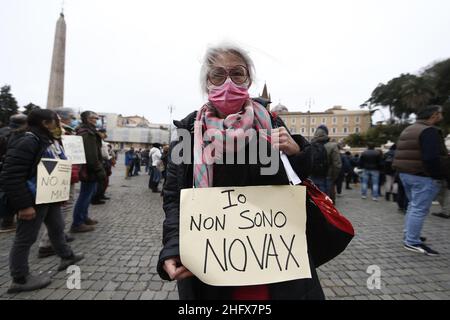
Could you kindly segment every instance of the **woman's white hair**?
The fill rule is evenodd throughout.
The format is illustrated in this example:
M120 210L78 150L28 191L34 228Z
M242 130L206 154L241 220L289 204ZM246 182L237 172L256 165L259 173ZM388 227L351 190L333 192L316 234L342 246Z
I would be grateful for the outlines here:
M236 45L228 43L222 43L208 48L204 57L201 69L200 80L201 88L203 93L208 94L208 73L210 69L214 64L218 56L225 54L230 54L241 58L244 62L249 72L250 83L252 83L255 77L255 69L254 64L248 53L244 50Z

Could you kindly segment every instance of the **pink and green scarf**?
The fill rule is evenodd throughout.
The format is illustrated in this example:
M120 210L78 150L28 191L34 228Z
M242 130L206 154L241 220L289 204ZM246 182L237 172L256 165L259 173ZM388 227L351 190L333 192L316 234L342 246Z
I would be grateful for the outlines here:
M227 145L225 142L227 138L237 139L241 139L245 137L245 130L252 129L258 130L265 129L268 135L263 137L270 142L271 119L269 113L263 106L252 100L248 100L245 106L239 113L230 115L223 119L219 118L214 107L210 104L206 104L198 111L194 129L194 187L200 188L213 186L213 162L224 155L218 154L211 155L209 152L205 151L209 141L204 142L204 134L210 142L209 143L215 145L222 144L223 150L230 151L236 150L227 150ZM214 148L216 152L220 148Z

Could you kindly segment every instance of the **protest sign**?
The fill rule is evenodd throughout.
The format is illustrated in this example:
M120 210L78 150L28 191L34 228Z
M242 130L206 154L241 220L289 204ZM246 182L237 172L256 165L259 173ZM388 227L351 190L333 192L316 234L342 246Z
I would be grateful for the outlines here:
M36 186L36 204L43 204L67 201L69 198L72 165L70 161L66 160L52 159L42 159L38 166Z
M72 161L72 164L85 164L86 162L85 152L84 147L83 140L81 136L67 135L63 135L62 137L62 141L65 153L67 159Z
M306 188L302 186L257 186L253 187L244 187L185 189L181 191L180 208L180 257L184 266L205 283L218 286L238 286L274 283L311 277L307 248L306 233Z

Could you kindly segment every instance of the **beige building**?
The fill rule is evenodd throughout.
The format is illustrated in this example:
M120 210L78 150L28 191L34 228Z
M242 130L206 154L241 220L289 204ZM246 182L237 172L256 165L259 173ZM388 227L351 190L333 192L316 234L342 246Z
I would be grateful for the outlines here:
M167 124L157 124L151 123L144 117L137 116L125 117L119 114L109 113L98 113L102 121L102 127L106 129L108 135L107 142L111 143L116 150L124 150L129 148L132 146L136 148L146 148L153 143L167 144L170 142L169 125Z
M312 138L317 127L322 124L326 125L329 131L329 137L337 142L351 134L358 133L364 133L370 128L371 122L370 112L363 110L347 110L340 106L336 106L323 112L289 112L285 106L279 104L270 110L276 112L285 123L291 132L295 134L301 134L307 138Z
M136 128L140 127L145 128L150 126L150 122L144 117L138 116L132 116L124 117L120 115L119 115L117 119L117 126L122 127Z

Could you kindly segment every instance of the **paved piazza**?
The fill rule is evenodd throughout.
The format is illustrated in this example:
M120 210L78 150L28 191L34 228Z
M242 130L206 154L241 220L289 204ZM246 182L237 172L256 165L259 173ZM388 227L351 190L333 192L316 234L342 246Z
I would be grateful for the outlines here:
M49 287L38 291L13 295L5 294L10 282L8 266L8 256L14 233L0 234L0 299L77 299L81 300L128 299L155 300L178 299L175 282L162 281L156 273L156 265L161 245L163 213L161 195L151 193L147 186L148 175L142 174L129 180L123 179L123 166L121 162L114 172L108 194L113 198L104 205L91 207L91 216L100 221L95 232L77 235L72 245L75 251L86 253L86 258L80 263L81 273L81 290L71 290L67 288L67 272L56 272L59 259L55 257L37 259L37 243L33 246L30 256L30 267L33 272L49 273L54 280ZM338 208L352 221L357 234L346 251L337 258L319 269L319 275L327 299L450 299L450 221L431 216L427 218L423 234L431 247L442 254L438 257L430 257L409 252L402 247L403 214L398 211L394 203L381 200L377 203L370 200L362 200L356 190L344 191L344 195L338 199ZM380 271L381 289L368 290L377 282L367 273L368 269Z

